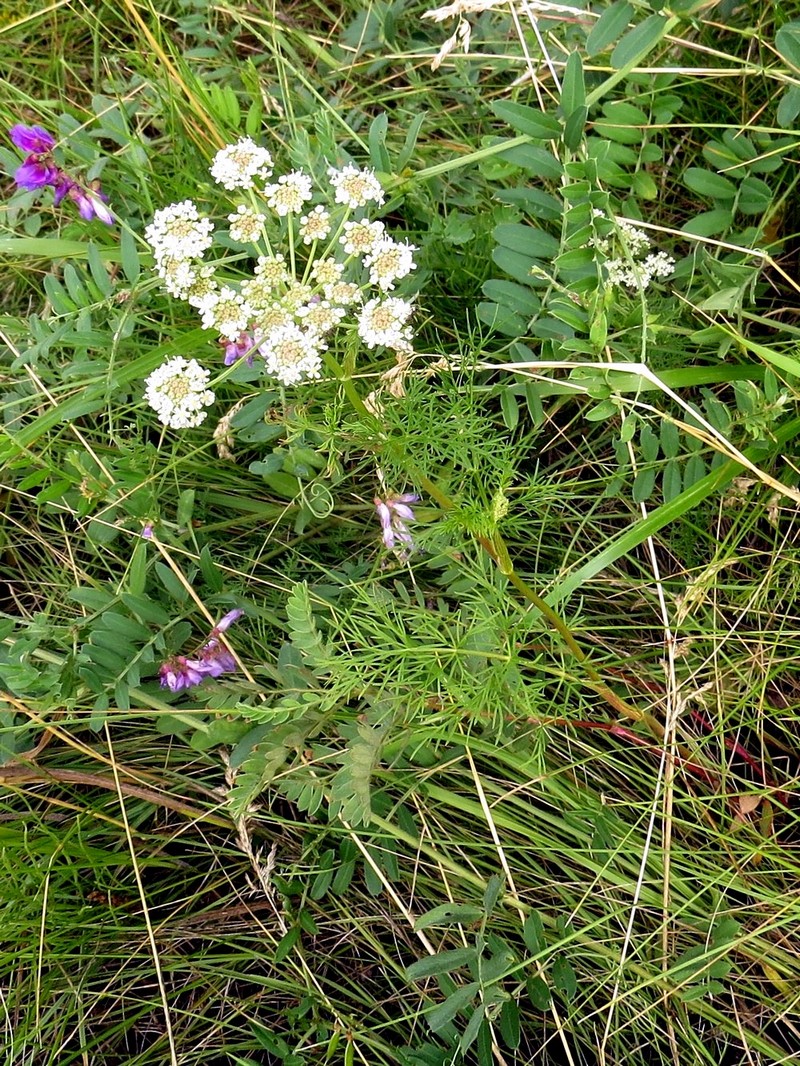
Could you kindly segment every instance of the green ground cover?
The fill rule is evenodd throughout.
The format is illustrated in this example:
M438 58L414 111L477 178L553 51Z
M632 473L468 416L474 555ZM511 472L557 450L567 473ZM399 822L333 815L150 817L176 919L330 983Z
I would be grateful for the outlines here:
M602 1066L793 1064L800 1055L798 744L798 405L800 10L794 3L457 3L432 14L416 2L233 4L197 0L1 3L0 395L3 520L0 547L0 1007L5 1061L16 1066L556 1064ZM250 179L225 149L251 137Z

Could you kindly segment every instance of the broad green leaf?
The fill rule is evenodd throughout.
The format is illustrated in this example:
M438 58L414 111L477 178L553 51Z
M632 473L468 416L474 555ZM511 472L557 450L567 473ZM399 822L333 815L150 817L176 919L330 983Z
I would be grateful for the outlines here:
M563 138L564 143L567 149L574 152L579 148L582 142L588 113L588 108L584 105L573 110L568 117L565 123Z
M531 289L515 282L498 279L492 279L483 283L483 293L490 299L501 305L530 318L541 309L541 301Z
M509 998L503 1003L500 1014L499 1023L500 1031L506 1046L513 1050L519 1047L521 1036L519 1008L515 1000Z
M381 112L373 120L370 126L368 137L371 163L376 170L383 172L391 172L391 165L385 143L388 126L388 116L385 112Z
M532 955L537 955L544 950L545 944L545 938L543 924L539 914L535 911L531 911L524 923L523 928L523 939L526 946Z
M504 387L500 394L501 409L505 426L509 431L513 431L519 423L519 405L516 397L509 387Z
M776 121L779 126L790 131L794 129L798 115L800 115L800 85L789 85L785 89L779 103L776 114Z
M655 468L651 467L647 467L639 470L634 480L632 490L632 497L634 502L638 504L645 503L651 496L655 486L656 474Z
M457 924L471 924L480 920L484 913L483 908L469 904L463 904L445 903L433 908L417 918L414 924L414 932L434 926Z
M496 116L509 125L519 133L540 140L554 140L561 134L561 124L557 118L530 106L508 101L495 101L491 107Z
M557 255L560 249L560 244L558 240L545 231L537 227L516 223L504 223L494 227L493 236L497 243L503 247L530 257L546 260L551 259Z
M568 57L563 74L561 96L561 109L566 120L578 110L586 107L586 94L582 61L579 51L572 51Z
M113 288L108 271L96 245L90 243L87 250L87 258L91 274L94 281L102 295L108 297L111 293Z
M484 893L484 897L483 901L485 913L490 916L494 909L503 891L505 882L501 876L497 875L492 875L489 879Z
M403 146L398 155L397 162L397 168L398 172L402 172L409 162L413 154L421 127L427 117L428 111L420 111L415 116L410 123Z
M500 202L512 204L533 216L546 221L560 220L563 213L563 201L544 190L531 186L525 187L498 191L495 196Z
M285 960L291 953L301 938L301 931L299 927L294 927L285 934L277 944L274 955L274 962L278 964Z
M662 476L662 493L665 504L678 498L682 490L682 478L680 466L676 460L672 459L666 463L663 469Z
M525 334L528 319L519 315L507 306L483 301L478 304L476 311L479 319L492 329L507 336L519 337Z
M158 604L140 595L123 592L120 597L122 601L129 610L143 621L158 625L166 625L170 619L169 614Z
M653 177L646 171L642 170L638 170L631 176L631 185L633 193L639 198L645 200L652 200L657 198L658 194L658 187Z
M501 158L533 174L538 178L556 181L561 179L563 172L562 164L551 152L544 148L533 144L521 144L515 147L507 148L500 153Z
M800 21L792 21L785 24L778 29L775 39L775 45L778 52L785 61L796 70L800 71Z
M738 210L745 214L756 215L766 213L775 199L771 188L765 181L753 176L747 176L741 182L739 199L737 204Z
M114 611L105 610L102 616L102 624L104 628L135 644L149 641L153 635L150 629L130 617Z
M531 257L498 245L492 251L492 258L495 264L518 282L531 284L536 280L532 278L531 269L533 263Z
M571 999L576 995L578 983L576 974L572 966L563 956L559 956L554 960L552 968L552 977L555 987L564 994L567 999Z
M614 49L611 55L610 62L611 67L618 72L626 71L639 64L641 60L659 44L668 30L669 24L678 21L662 15L653 14L649 16L623 36Z
M733 211L728 208L716 208L709 211L698 214L682 225L682 230L687 233L702 237L715 237L727 231L733 223Z
M660 448L666 458L671 459L677 457L680 446L680 433L676 425L672 422L664 420L661 424L659 433L660 439Z
M646 128L649 123L649 117L643 110L625 101L612 101L603 106L603 117L594 122L594 130L597 135L626 144L640 144L645 138Z
M526 982L526 987L529 998L534 1008L541 1011L545 1011L549 1009L551 1000L550 991L547 984L544 979L538 976L528 978Z
M691 167L684 172L683 179L685 185L691 190L702 196L713 199L730 200L736 196L737 186L729 179L712 171L701 168Z
M219 592L223 589L224 581L223 576L221 571L214 560L211 551L210 547L207 543L203 548L200 554L199 561L201 572L206 583L214 592Z
M466 966L471 965L477 961L478 954L475 947L447 950L419 960L407 968L406 977L408 981L415 981L436 975L453 973Z
M476 1007L461 1037L459 1047L461 1054L465 1054L477 1038L485 1017L486 1005L480 1002Z
M587 37L586 44L586 51L588 56L593 56L603 51L621 36L627 27L634 14L634 7L625 0L617 0L604 10Z
M433 1032L438 1032L454 1019L458 1013L470 1005L477 994L480 987L479 982L475 981L457 989L441 1004L428 1013L427 1020L429 1026Z

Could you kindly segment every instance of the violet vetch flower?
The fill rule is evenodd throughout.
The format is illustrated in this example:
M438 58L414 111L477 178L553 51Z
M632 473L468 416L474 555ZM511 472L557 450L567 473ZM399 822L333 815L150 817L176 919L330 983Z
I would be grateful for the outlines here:
M34 191L51 185L54 189L54 205L58 206L66 196L75 203L82 218L88 222L95 218L110 226L114 221L112 213L106 206L108 198L99 188L99 184L95 181L87 188L57 165L51 153L55 147L55 138L40 126L27 126L18 124L10 128L9 135L14 146L27 153L27 159L15 170L14 179L19 187L28 191Z
M43 155L52 151L56 144L55 139L50 133L38 125L28 126L17 124L10 128L9 135L13 144L22 151L32 154Z
M226 614L212 630L207 641L200 650L195 658L178 655L173 656L162 664L159 670L161 686L168 688L174 693L198 685L207 677L217 678L224 673L234 671L237 664L232 653L218 638L219 634L225 632L233 622L237 621L245 613L240 609L233 609Z
M224 348L224 365L229 366L236 362L240 358L247 356L247 361L248 365L252 365L253 361L253 357L252 353L255 347L255 341L253 337L249 332L243 331L236 340L230 341L220 338L220 342Z
M60 172L57 167L50 163L41 160L35 156L29 156L26 160L14 173L14 179L18 187L31 191L50 185L55 185L59 178Z
M399 548L400 558L406 559L414 546L413 538L405 523L415 521L415 516L410 504L419 502L419 496L412 493L407 493L397 497L387 497L386 501L378 497L374 497L374 503L382 528L382 540L388 550Z

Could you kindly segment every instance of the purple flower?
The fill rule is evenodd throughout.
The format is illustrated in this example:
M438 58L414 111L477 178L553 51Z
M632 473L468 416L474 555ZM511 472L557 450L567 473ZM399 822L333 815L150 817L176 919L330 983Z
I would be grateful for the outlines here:
M201 683L207 673L201 663L182 656L173 656L162 664L159 670L159 674L162 687L167 687L173 692L179 692L184 688L188 688Z
M236 340L228 342L221 338L220 341L224 347L224 365L228 367L244 356L248 356L248 365L252 365L253 361L252 353L255 346L255 341L253 337L249 332L243 331Z
M227 672L236 670L236 661L230 650L218 640L218 635L228 629L230 625L245 613L240 609L233 609L227 613L211 631L210 638L199 651L197 658L190 658L179 655L173 656L162 664L159 670L160 684L174 692L200 684L206 677L216 678Z
M47 131L38 125L28 126L18 124L11 127L9 134L12 143L23 152L43 155L52 151L55 146L55 138Z
M419 502L419 496L412 493L407 493L397 497L387 497L386 501L378 497L374 497L374 503L381 525L383 543L387 549L394 549L401 545L405 545L400 550L400 557L405 559L414 546L413 539L405 523L415 520L415 515L409 504Z
M50 185L55 184L59 177L60 171L51 161L41 159L34 155L30 155L23 164L18 167L14 174L14 179L19 187L31 191Z
M87 221L97 218L104 223L109 225L114 223L113 216L104 203L109 198L98 190L86 191L77 184L73 182L67 192L69 196L76 204L82 218Z
M17 124L10 129L10 137L15 146L29 154L15 172L14 179L18 186L29 191L34 191L49 185L54 186L54 205L58 206L67 196L75 203L82 218L87 221L97 219L110 226L114 221L113 213L105 206L109 198L99 189L99 183L93 182L87 189L56 164L51 154L56 142L48 132L38 125L30 127Z

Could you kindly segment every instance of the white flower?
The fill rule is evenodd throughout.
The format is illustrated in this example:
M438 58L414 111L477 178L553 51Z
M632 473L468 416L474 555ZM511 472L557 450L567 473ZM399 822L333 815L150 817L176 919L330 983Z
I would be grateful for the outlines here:
M311 271L311 275L312 279L323 286L335 283L341 278L343 271L343 265L330 258L320 259L315 261Z
M293 385L306 378L316 378L320 376L322 364L321 353L325 346L317 335L301 329L295 323L270 330L258 347L264 358L267 372L277 378L282 385Z
M205 266L195 271L195 278L187 290L185 298L191 306L199 308L209 296L217 291L218 287L212 266Z
M358 301L361 295L360 287L356 283L341 281L337 281L323 287L324 296L332 303L345 307Z
M361 170L352 164L348 164L340 170L333 167L328 168L330 183L335 193L335 201L346 205L352 209L364 206L371 201L381 205L384 201L384 193L379 181L372 170Z
M242 282L240 288L241 294L249 305L256 310L265 309L273 305L280 296L280 292L276 288L268 279L262 276L258 276Z
M297 212L301 210L304 202L308 201L312 195L312 181L310 176L301 171L293 171L288 174L280 176L277 182L266 186L264 192L269 206L279 215L284 216L291 212Z
M288 281L289 273L285 258L281 253L273 256L259 256L255 270L255 275L274 287L278 287Z
M157 272L164 282L167 293L175 298L186 299L197 279L198 273L195 261L187 259L170 257L165 257L157 260L156 267Z
M628 222L619 219L617 224L622 241L627 244L632 256L638 257L644 254L651 246L651 242L646 233L642 230Z
M245 205L239 205L236 212L227 216L230 223L230 236L232 240L242 244L255 243L259 239L266 216Z
M643 260L642 265L643 270L649 275L648 280L654 277L658 277L665 278L671 276L674 271L675 265L675 259L663 251L649 255Z
M668 277L674 272L675 260L665 252L659 252L647 256L643 261L626 261L618 258L607 260L604 265L608 285L624 286L634 291L647 288L654 277Z
M215 155L210 172L215 181L228 190L253 188L255 178L267 179L272 171L273 160L269 152L264 148L258 145L250 137L244 137L234 144L226 146Z
M309 244L315 241L326 239L330 232L331 226L329 212L321 205L317 205L309 214L301 217L299 231L304 243Z
M280 303L275 302L271 305L259 310L257 317L258 327L254 332L257 343L261 343L266 335L277 328L292 325L296 325L294 317L291 311Z
M317 299L298 308L296 313L307 329L321 336L333 329L342 319L345 315L345 310L341 307L333 307L329 301Z
M283 297L283 301L286 306L294 312L301 306L309 301L312 297L313 291L310 285L294 281L288 287Z
M200 258L212 242L213 223L209 219L200 217L197 206L189 199L170 205L156 212L152 222L145 230L145 238L152 247L157 260L166 258L185 259Z
M194 359L188 361L180 355L169 360L151 373L146 380L145 400L156 412L162 424L175 429L187 428L200 425L206 417L207 412L203 409L214 402L214 393L208 389L209 371L200 366Z
M372 222L366 221L346 222L344 228L344 233L340 239L346 253L350 255L364 255L370 253L379 241L383 240L385 228L383 223L378 220Z
M413 260L413 253L417 249L412 245L397 242L389 238L384 238L375 245L370 253L364 260L364 265L370 269L370 282L384 291L391 291L394 287L394 282L408 275L416 265Z
M411 338L411 328L406 324L413 311L413 303L393 296L384 300L372 299L365 304L358 316L358 334L367 346L371 348L381 345L398 350L406 350Z
M241 332L245 331L254 315L254 311L247 303L242 296L231 287L224 286L217 292L210 293L198 306L202 319L203 328L215 328L225 340L235 341Z

